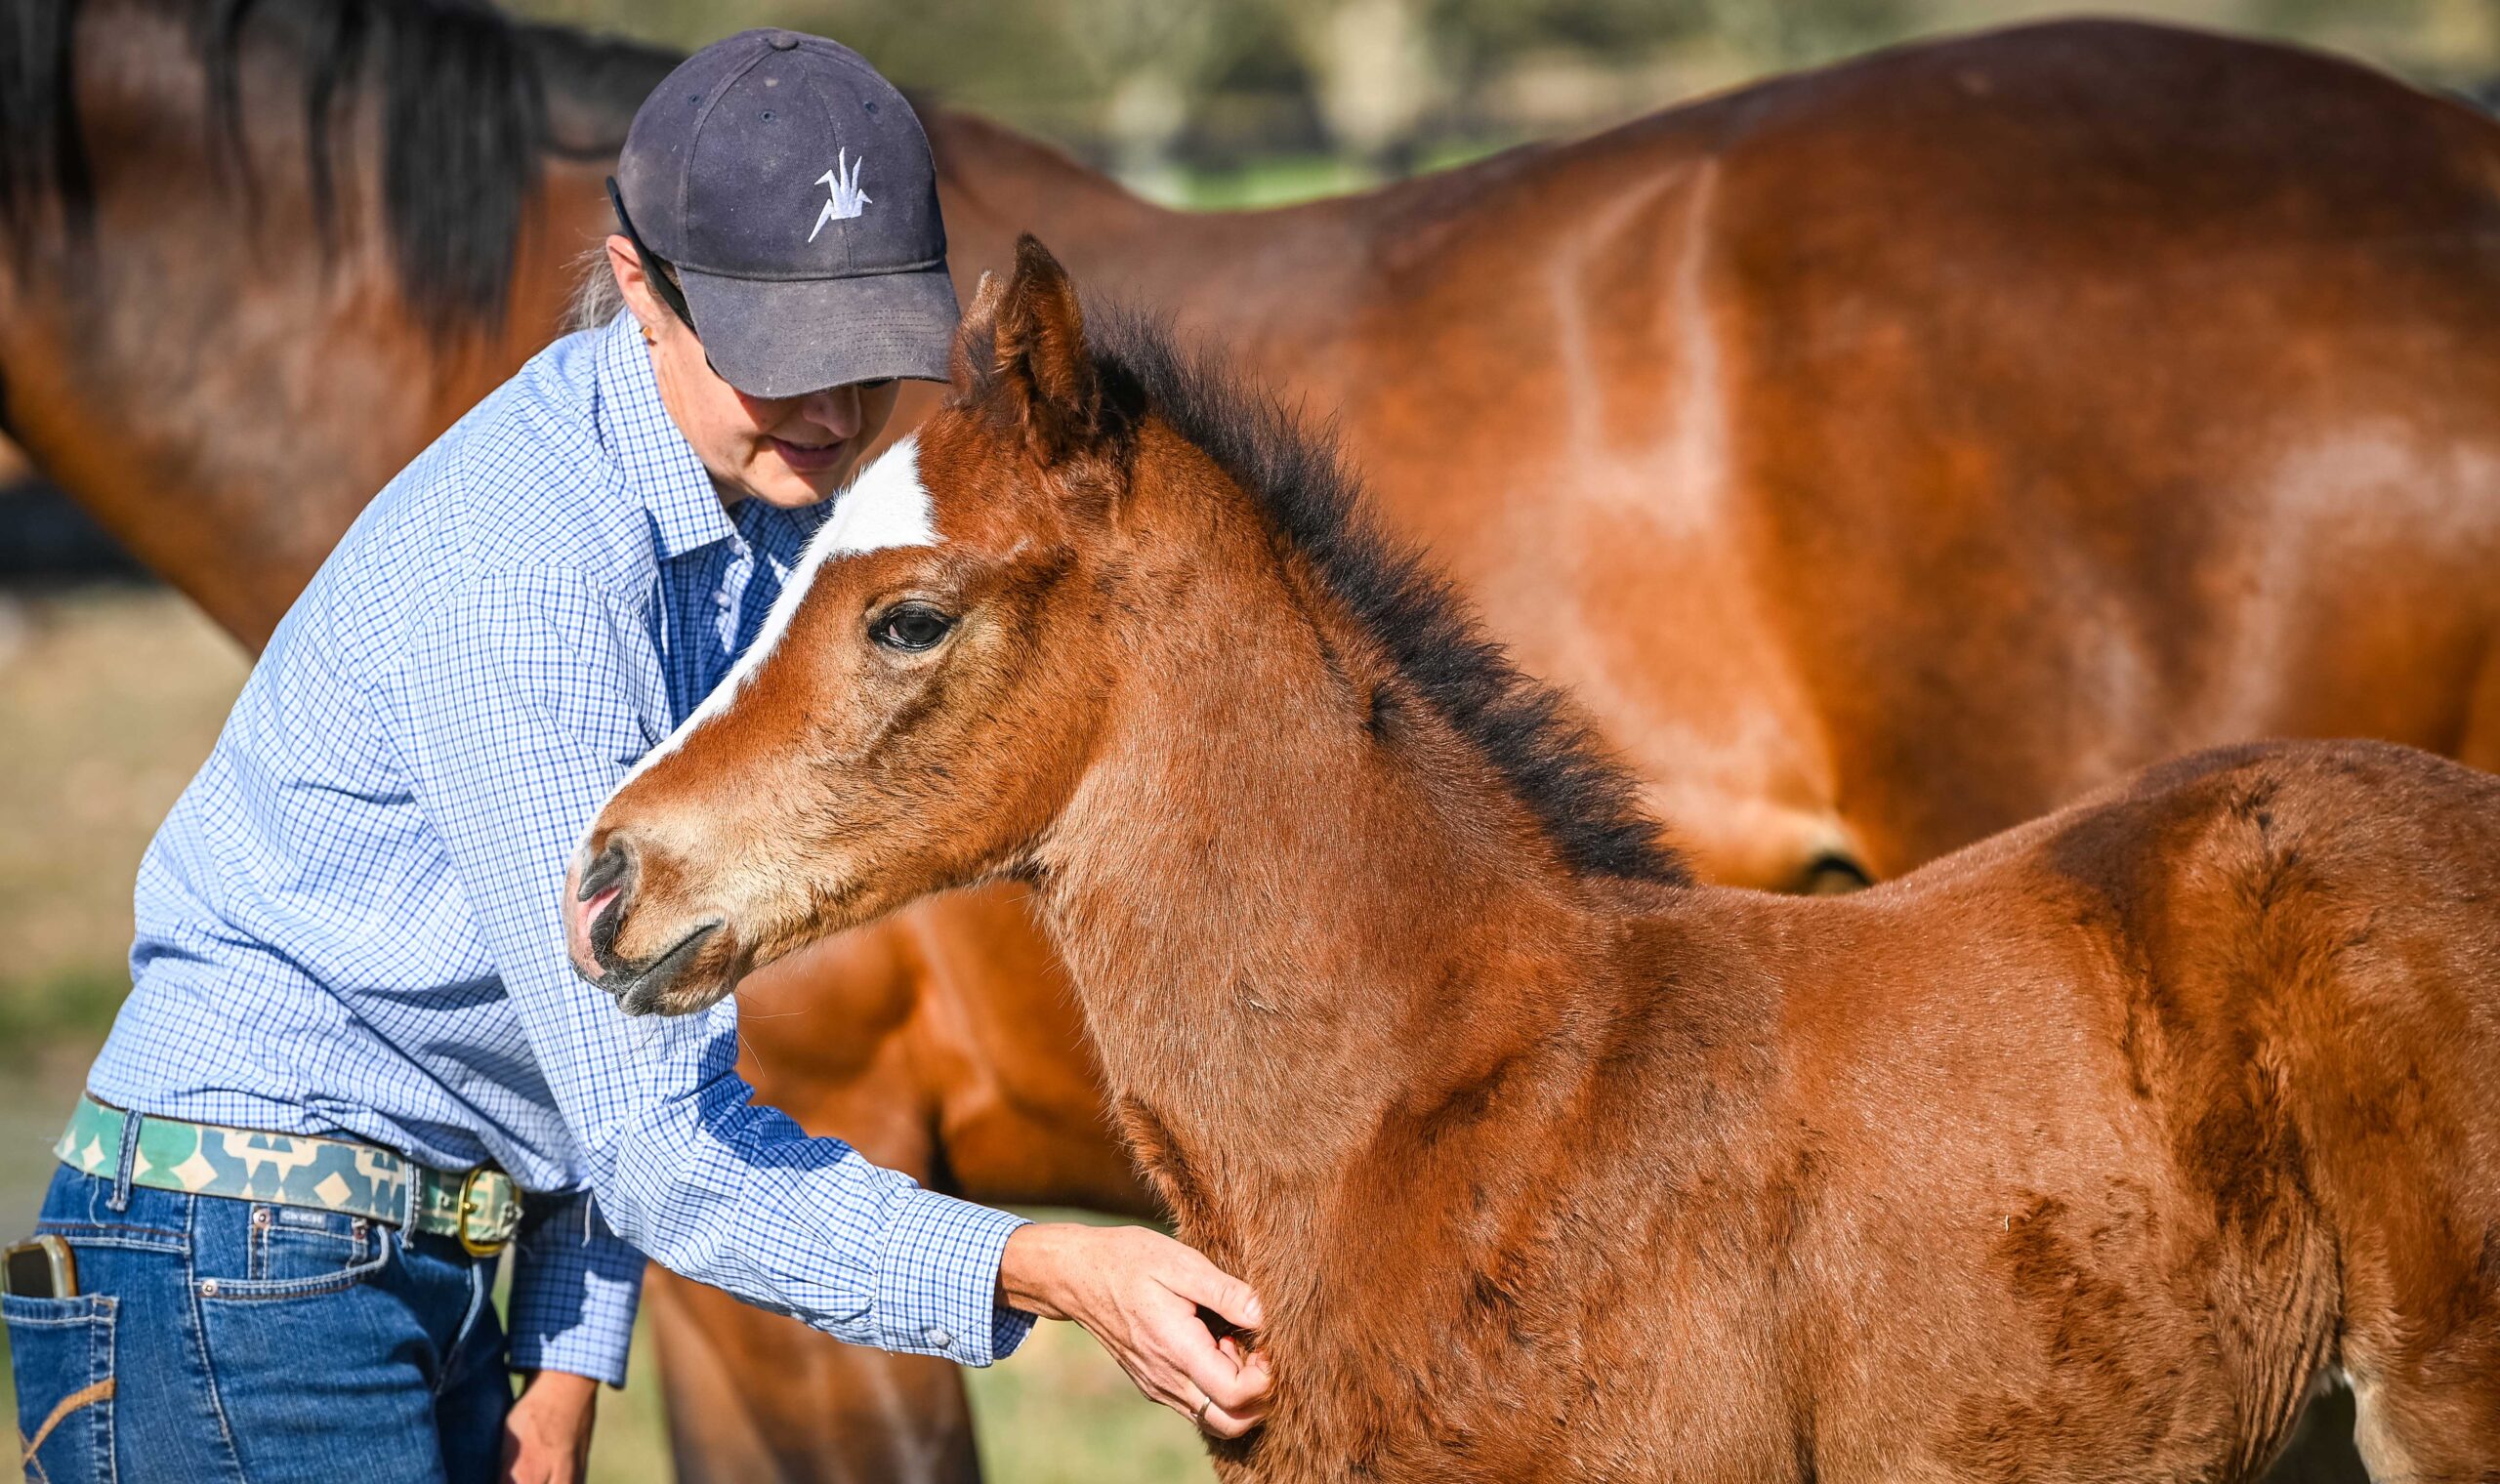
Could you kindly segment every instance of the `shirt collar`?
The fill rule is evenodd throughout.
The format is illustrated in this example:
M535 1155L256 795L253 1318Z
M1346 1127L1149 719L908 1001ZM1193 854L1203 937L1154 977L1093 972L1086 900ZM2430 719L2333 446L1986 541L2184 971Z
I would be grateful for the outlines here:
M786 568L797 567L808 544L826 519L835 501L828 500L810 506L787 510L749 498L731 509L730 519L750 544Z
M598 347L598 422L603 442L615 458L652 519L662 556L671 558L729 538L735 529L707 472L664 407L638 320L628 311L623 311L602 332Z

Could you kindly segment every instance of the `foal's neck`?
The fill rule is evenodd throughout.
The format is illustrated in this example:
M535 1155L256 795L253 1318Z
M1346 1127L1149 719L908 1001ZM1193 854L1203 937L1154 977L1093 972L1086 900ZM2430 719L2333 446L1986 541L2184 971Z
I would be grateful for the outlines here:
M1551 1041L1612 935L1604 892L1575 876L1487 758L1441 716L1299 556L1271 540L1244 495L1203 548L1137 554L1120 609L1151 616L1119 639L1140 656L1119 685L1095 762L1043 849L1044 901L1076 981L1126 1131L1191 1235L1231 1246L1245 1211L1312 1211L1321 1188L1380 1138L1395 1110ZM1209 496L1141 477L1139 527L1205 532L1204 512L1154 508Z

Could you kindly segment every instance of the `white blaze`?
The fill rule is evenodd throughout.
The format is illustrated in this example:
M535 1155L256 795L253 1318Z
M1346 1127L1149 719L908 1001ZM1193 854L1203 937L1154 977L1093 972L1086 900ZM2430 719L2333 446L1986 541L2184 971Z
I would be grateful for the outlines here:
M916 437L906 437L889 448L837 496L834 513L814 536L787 579L755 640L717 686L672 733L641 759L618 785L618 790L684 744L685 739L729 705L781 640L818 572L829 559L889 549L938 545L930 497L917 473Z
M940 540L934 528L931 499L917 473L916 436L900 440L864 471L837 503L832 518L812 543L804 565L808 573L828 556L860 554L889 548L937 545ZM803 586L805 578L794 572L791 584Z

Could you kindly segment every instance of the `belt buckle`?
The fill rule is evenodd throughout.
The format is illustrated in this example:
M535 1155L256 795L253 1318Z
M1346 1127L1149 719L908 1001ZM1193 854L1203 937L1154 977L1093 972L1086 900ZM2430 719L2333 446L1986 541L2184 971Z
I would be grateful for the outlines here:
M478 1181L489 1172L487 1166L479 1165L471 1168L465 1175L460 1189L454 1235L465 1252L475 1257L495 1257L509 1245L509 1236L479 1243L470 1235L471 1217L482 1211L475 1189Z

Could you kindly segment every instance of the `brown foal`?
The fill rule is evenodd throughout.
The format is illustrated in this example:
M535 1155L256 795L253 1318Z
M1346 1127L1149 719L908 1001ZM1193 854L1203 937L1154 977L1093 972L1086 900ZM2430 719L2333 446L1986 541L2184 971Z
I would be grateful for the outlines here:
M2179 761L1853 899L1790 899L1694 885L1559 699L1511 669L1433 575L1372 534L1333 463L1270 410L1130 323L1089 336L1068 278L1028 239L1008 287L985 283L965 323L949 403L849 493L726 708L698 720L624 783L594 824L565 898L577 963L633 1011L684 1012L717 1001L756 967L930 892L1002 876L1028 880L1073 976L1127 1138L1190 1238L1264 1293L1280 1395L1270 1425L1219 1459L1241 1478L2175 1479L2246 1476L2271 1457L2311 1388L2340 1371L2358 1391L2360 1449L2379 1478L2488 1480L2500 1469L2500 782L2389 744L2259 745Z

